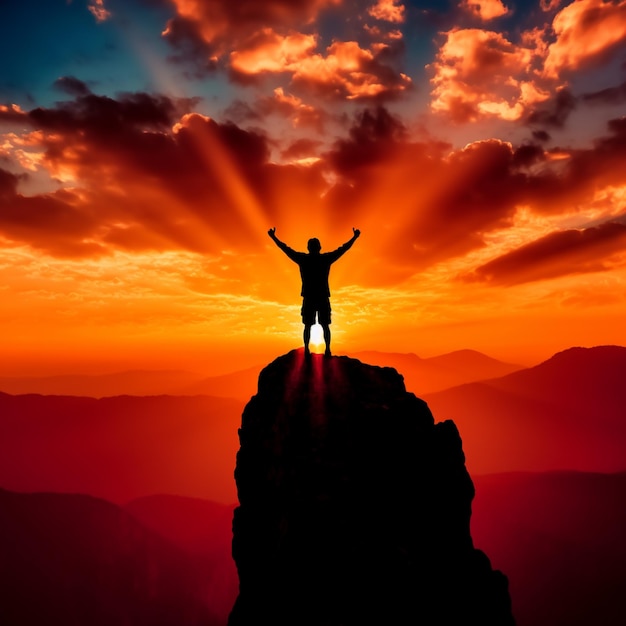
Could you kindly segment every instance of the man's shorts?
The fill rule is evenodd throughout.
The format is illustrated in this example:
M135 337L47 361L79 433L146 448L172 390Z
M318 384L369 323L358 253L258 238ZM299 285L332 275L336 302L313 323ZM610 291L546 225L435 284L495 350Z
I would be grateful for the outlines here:
M329 325L331 322L331 311L330 302L328 298L320 300L313 300L304 298L301 311L302 319L302 323L306 325L314 325L316 322L316 314L317 316L317 323L324 325Z

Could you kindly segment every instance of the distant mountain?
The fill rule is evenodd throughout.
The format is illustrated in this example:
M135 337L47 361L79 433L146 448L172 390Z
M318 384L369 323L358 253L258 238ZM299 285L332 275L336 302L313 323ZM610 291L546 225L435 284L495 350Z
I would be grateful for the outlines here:
M522 366L503 362L473 350L459 350L434 357L423 358L411 353L390 353L374 351L351 352L349 356L371 364L388 367L394 367L404 378L406 388L420 397L424 394L438 391L461 384L503 376L523 368Z
M207 377L201 374L178 370L167 371L135 370L102 375L66 375L42 377L0 377L0 391L14 395L31 394L84 396L97 398L130 395L140 396L165 394L178 396L201 395L235 398L245 403L257 392L258 376L263 366L259 365L221 375ZM354 358L376 365L394 367L403 375L407 389L419 395L474 381L497 377L519 370L522 366L502 362L472 350L460 350L439 356L423 359L412 353L403 354L372 351L363 351L349 354Z
M231 555L232 547L232 526L234 505L225 505L201 499L169 495L156 495L133 500L124 508L146 527L164 537L193 557L203 580L204 598L214 614L225 624L236 599L239 582L235 565Z
M439 420L453 419L459 428L464 444L468 467L473 474L518 470L543 471L557 469L588 471L613 472L626 469L626 386L623 381L626 370L626 348L618 346L600 346L592 348L572 348L559 353L539 365L500 378L469 384L422 396Z
M419 395L444 389L464 383L498 377L522 369L522 366L502 362L472 350L461 350L438 356L424 359L414 354L391 353L374 351L362 351L347 354L365 363L394 368L403 376L407 389ZM257 391L258 376L263 366L257 366L219 376L208 377L189 385L177 389L177 394L203 394L226 397L234 397L246 403Z
M113 504L87 496L43 493L23 494L0 490L0 623L12 626L40 626L45 623L69 626L218 626L222 623L208 608L193 560L172 544L139 524L132 516Z
M246 403L257 390L258 377L262 367L260 366L253 367L219 376L207 377L188 385L179 388L178 393L182 395L199 395L197 394L236 398Z
M189 386L203 378L201 374L178 370L166 371L133 370L122 372L99 375L64 375L41 377L0 377L0 391L13 395L30 394L88 396L97 398L121 395L140 395L173 394L182 387Z
M0 486L18 491L47 491L87 493L116 502L124 502L140 496L165 492L204 497L227 503L236 501L234 477L235 458L238 446L237 430L241 422L242 403L228 398L155 396L139 397L123 396L99 399L80 397L0 394Z
M615 626L623 623L626 615L626 494L626 473L610 474L556 472L552 473L519 473L480 476L472 478L476 489L471 526L475 545L489 554L493 565L507 573L517 626Z

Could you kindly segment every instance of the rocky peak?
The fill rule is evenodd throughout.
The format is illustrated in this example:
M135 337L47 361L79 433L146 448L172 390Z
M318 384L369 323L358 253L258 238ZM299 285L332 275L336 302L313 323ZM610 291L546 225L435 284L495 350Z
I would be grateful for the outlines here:
M229 618L229 626L267 623L276 626L341 626L369 624L400 624L508 626L514 624L506 576L492 568L486 555L472 546L470 519L474 487L467 471L459 433L451 420L436 424L426 403L405 390L403 379L394 369L371 366L347 357L304 356L302 351L293 351L272 362L260 373L258 391L244 409L235 472L239 501L233 520L233 555L239 572L240 592Z

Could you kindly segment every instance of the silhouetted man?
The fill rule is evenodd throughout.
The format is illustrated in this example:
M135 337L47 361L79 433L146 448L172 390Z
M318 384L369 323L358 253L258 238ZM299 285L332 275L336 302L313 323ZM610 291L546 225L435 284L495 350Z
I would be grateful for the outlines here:
M302 287L301 294L303 301L301 312L304 329L303 337L304 341L305 355L310 356L309 347L311 328L315 323L316 317L323 330L325 345L325 356L331 356L330 345L331 335L330 330L331 316L329 278L330 266L349 250L361 233L358 229L353 228L353 237L334 251L326 253L321 253L321 244L317 238L310 238L307 245L308 253L298 252L292 249L276 237L274 227L267 232L279 248L293 261L298 264L302 280Z

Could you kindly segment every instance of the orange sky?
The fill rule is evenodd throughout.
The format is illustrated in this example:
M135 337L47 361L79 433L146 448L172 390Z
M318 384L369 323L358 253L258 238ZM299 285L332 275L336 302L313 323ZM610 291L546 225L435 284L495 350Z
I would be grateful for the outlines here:
M298 269L267 238L268 227L295 249L305 250L308 237L317 236L326 252L348 240L357 226L363 235L331 271L333 348L336 354L362 349L417 353L425 357L468 347L510 362L534 364L567 347L626 343L626 210L626 118L620 116L625 101L626 2L542 2L523 18L500 0L458 4L448 23L433 21L427 50L415 37L417 5L392 0L366 1L361 15L331 36L352 3L332 0L270 1L255 13L241 13L221 0L163 2L168 18L152 33L134 33L115 22L122 5L104 1L80 5L95 33L120 33L151 87L126 88L131 77L120 72L119 85L99 66L55 67L54 96L32 88L27 99L0 82L0 281L1 375L110 371L131 368L183 368L212 374L260 364L301 344Z

